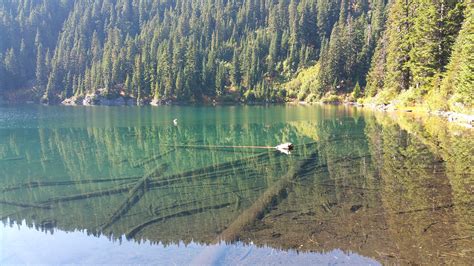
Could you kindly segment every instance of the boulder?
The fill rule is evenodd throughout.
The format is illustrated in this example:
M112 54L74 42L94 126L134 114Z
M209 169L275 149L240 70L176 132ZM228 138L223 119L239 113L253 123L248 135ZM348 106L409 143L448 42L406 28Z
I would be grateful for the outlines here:
M97 95L95 94L87 94L82 101L83 105L88 106L95 105L99 104L99 100Z
M157 106L162 105L162 101L159 99L153 99L150 103L150 105L155 106Z
M68 98L62 101L61 104L64 105L72 106L81 105L83 101L83 97L78 97L75 96Z

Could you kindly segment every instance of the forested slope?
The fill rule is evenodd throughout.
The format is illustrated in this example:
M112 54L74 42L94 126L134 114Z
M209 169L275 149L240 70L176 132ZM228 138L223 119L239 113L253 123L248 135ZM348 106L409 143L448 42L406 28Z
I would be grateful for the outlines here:
M458 106L460 110L468 110L474 107L473 97L474 93L473 86L474 67L473 46L474 30L473 26L474 12L472 1L394 1L390 6L386 28L383 36L379 42L374 56L366 90L366 95L370 97L374 96L374 101L378 103L387 103L394 100L396 104L405 105L423 105L428 109L452 109Z
M387 102L403 96L403 103L426 102L426 95L440 95L464 106L472 105L472 91L453 84L472 85L472 57L467 56L472 42L472 5L469 1L379 0L212 0L205 1L176 0L75 0L7 0L0 2L0 93L7 95L24 93L31 98L45 102L54 103L73 96L80 97L95 91L109 98L121 95L137 103L154 102L197 102L213 100L282 101L297 97L302 100L318 100L322 97L351 92L355 87L363 89L361 93L354 93L355 98L365 95L375 102ZM453 48L458 58L448 66ZM457 81L442 85L445 76ZM463 75L457 68L464 64ZM462 26L461 36L456 39Z

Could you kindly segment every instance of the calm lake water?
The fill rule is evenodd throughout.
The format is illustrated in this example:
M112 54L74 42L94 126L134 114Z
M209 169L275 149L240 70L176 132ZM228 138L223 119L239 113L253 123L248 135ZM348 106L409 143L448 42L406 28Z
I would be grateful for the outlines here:
M339 106L282 106L162 107L78 107L42 106L0 107L0 218L0 264L35 263L106 263L201 264L351 264L446 264L469 265L474 254L474 135L472 130L459 128L436 117L418 118L410 114L396 116ZM274 146L284 142L294 142L295 150L289 155L270 149L228 147L233 146Z

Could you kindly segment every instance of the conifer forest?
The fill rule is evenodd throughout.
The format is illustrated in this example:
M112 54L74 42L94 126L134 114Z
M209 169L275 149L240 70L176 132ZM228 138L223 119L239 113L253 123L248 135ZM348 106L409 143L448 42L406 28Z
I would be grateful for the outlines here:
M0 0L0 265L292 265L474 265L474 43L474 0Z
M471 1L445 0L211 0L204 1L182 0L2 0L0 6L0 94L8 100L22 99L53 104L68 98L80 98L95 92L110 99L122 96L134 104L183 102L194 103L215 101L226 102L280 102L292 100L338 102L343 94L353 100L384 104L398 102L408 106L421 104L433 110L472 110L474 99L473 86L474 72L474 6Z

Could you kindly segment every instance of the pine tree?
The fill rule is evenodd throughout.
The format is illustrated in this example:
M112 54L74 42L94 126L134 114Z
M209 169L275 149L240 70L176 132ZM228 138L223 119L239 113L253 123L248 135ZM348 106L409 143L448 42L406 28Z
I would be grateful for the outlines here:
M361 88L360 87L359 82L357 82L353 90L352 95L353 98L356 99L360 98L362 96L361 92Z
M117 95L122 86L128 94L141 100L159 97L163 99L195 100L228 93L227 87L255 93L264 101L277 96L278 87L295 78L296 74L308 67L319 70L306 84L292 89L297 93L308 88L317 96L327 91L348 92L357 81L366 94L384 102L394 99L402 92L415 93L420 100L440 91L438 85L443 76L466 89L470 85L468 77L470 72L467 62L456 68L452 62L465 62L459 58L450 60L453 45L466 15L463 11L473 8L469 1L439 0L321 0L247 1L243 4L238 1L197 1L185 0L176 2L137 0L102 1L24 0L2 1L3 16L0 20L0 83L2 89L14 90L31 86L42 87L41 92L53 102L71 94L71 86L75 95L106 88L106 94ZM444 96L460 104L462 100L453 100L460 95L464 100L466 93L443 85ZM445 74L448 61L451 69ZM465 50L456 45L456 51Z
M220 96L224 94L224 92L226 84L226 77L225 66L221 65L223 64L218 64L217 70L216 73L216 95Z
M124 90L126 95L131 95L132 89L132 82L129 74L127 74L124 85Z
M393 2L389 12L389 16L387 24L387 33L388 43L386 51L387 55L387 67L386 65L387 74L384 79L384 88L388 93L388 99L392 98L398 93L409 88L410 82L412 78L412 73L409 67L409 53L412 47L412 43L410 40L413 30L413 25L414 11L416 7L412 1L401 0L397 0Z
M143 94L142 96L143 86L143 75L142 68L141 59L140 55L136 55L135 58L135 65L132 78L133 94L137 101L137 105L140 105L142 100Z
M474 5L467 5L465 10L466 18L464 22L454 45L452 54L446 75L441 88L442 93L445 97L449 97L450 103L455 110L457 105L461 104L468 108L474 108L474 95L473 91L474 77Z
M241 78L241 72L240 67L239 56L237 50L238 49L234 49L232 60L232 64L231 75L232 82L234 86L238 87L240 86Z

